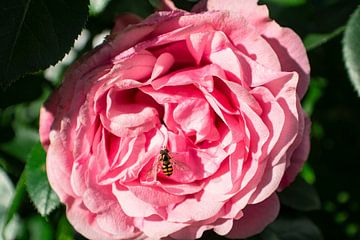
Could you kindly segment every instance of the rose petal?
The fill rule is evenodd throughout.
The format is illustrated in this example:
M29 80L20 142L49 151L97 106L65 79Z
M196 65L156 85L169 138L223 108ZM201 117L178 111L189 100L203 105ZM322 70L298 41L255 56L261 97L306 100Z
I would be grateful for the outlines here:
M151 239L161 239L168 236L172 233L177 231L189 225L189 224L175 222L171 222L166 220L164 220L156 216L149 216L151 217L143 218L137 218L135 221L136 226L141 230Z
M68 199L67 204L67 208L66 213L69 221L76 231L81 232L86 238L91 239L115 240L111 235L105 232L100 228L95 219L96 215L89 212L87 208L83 204L81 200L77 199L71 199L73 200Z
M175 61L174 57L169 53L165 53L162 53L157 59L154 65L154 67L151 75L151 79L154 79L166 73L171 67Z
M292 182L293 182L296 176L299 172L303 166L304 162L307 158L310 150L310 133L311 123L308 117L306 115L305 118L305 125L303 133L300 133L302 139L301 143L290 158L291 160L289 167L287 168L284 176L280 184L280 190L284 189L287 186Z
M123 212L118 204L114 204L105 211L97 215L96 216L95 220L100 228L104 231L111 234L117 239L128 239L136 237L139 235L139 231L134 227L133 222L133 218L129 217Z
M107 96L107 103L106 112L101 112L100 118L104 127L110 132L115 135L119 137L135 136L143 132L146 132L153 128L159 124L158 113L156 109L145 105L145 104L134 103L130 103L132 96L132 92L126 91L122 91L111 89Z
M270 19L267 7L264 5L257 5L258 0L225 0L220 2L215 0L202 0L194 7L193 11L216 10L226 10L235 12L245 17L245 19L255 26L259 32L276 52L281 65L281 70L289 72L294 71L300 74L300 82L298 90L298 93L301 99L303 97L308 86L310 68L305 49L301 40L291 29L281 27L274 21Z
M118 184L113 184L112 191L113 193L116 197L121 207L127 216L134 217L146 217L155 214L160 213L156 210L152 204L139 198L126 187L122 186Z
M60 133L53 131L50 132L50 144L47 152L46 165L46 170L50 184L57 194L62 202L66 201L67 197L72 196L76 196L72 189L70 178L71 171L73 166L71 153L68 150L66 144L68 142L63 140L66 139L65 133L67 132L64 128L64 132Z
M41 143L45 149L46 150L47 150L50 143L49 135L50 133L51 127L54 121L55 116L56 116L59 98L57 91L54 91L50 98L49 98L40 110L39 129L39 134Z
M192 198L186 198L181 202L180 202L174 207L170 210L168 210L168 221L181 222L188 222L199 221L211 218L218 212L222 209L224 203L220 201L202 201L198 199Z
M243 210L244 214L240 219L233 222L233 227L229 234L226 235L226 237L234 239L243 239L254 235L261 232L264 228L276 218L278 214L280 205L277 195L273 194L272 196L260 203L253 205L249 205Z
M206 139L208 141L215 141L219 139L219 134L215 126L215 120L210 111L209 106L205 100L201 99L187 99L182 102L178 104L173 113L174 119L179 125L183 131L190 135L196 133L196 138L195 143L201 142Z

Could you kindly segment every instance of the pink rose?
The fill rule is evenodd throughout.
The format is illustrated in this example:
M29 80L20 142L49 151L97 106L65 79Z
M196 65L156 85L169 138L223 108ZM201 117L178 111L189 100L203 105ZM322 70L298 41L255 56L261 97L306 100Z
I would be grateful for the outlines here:
M191 13L178 10L167 0L168 7L174 10L158 12L141 22L133 15L118 19L114 29L107 41L73 65L67 72L62 85L51 97L42 110L40 122L40 135L47 154L47 172L51 185L67 208L67 217L76 230L90 239L159 239L167 236L177 239L193 239L201 237L205 230L213 229L218 234L231 238L244 238L258 233L278 215L279 203L276 192L291 183L302 166L309 152L309 122L299 103L308 87L309 65L305 50L299 37L290 29L281 27L269 18L267 6L257 4L257 0L204 0L197 4ZM125 23L134 23L126 28Z

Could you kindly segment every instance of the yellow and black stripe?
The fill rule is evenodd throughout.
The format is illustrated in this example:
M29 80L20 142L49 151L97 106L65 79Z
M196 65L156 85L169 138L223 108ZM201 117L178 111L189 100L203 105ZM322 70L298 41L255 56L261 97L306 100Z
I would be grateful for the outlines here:
M162 168L162 172L165 174L163 175L170 176L173 174L173 168L171 163L169 162L163 162Z

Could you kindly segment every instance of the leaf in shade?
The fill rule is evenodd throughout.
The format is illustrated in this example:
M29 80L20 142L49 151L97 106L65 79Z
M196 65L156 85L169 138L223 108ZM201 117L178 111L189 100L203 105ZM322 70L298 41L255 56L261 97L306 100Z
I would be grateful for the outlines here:
M65 215L63 215L60 219L58 224L57 226L56 235L56 239L59 240L73 240L74 238L74 233L75 233L73 228L68 221Z
M287 206L300 211L308 211L315 210L319 209L321 205L319 197L314 187L306 182L300 177L297 177L295 181L288 187L283 191L279 193L281 203Z
M279 239L284 240L319 240L323 239L321 232L318 228L312 221L305 217L281 217L268 227Z
M304 39L304 44L307 51L309 51L318 47L329 41L334 38L341 34L346 29L344 28L346 27L342 26L329 33L314 33L307 35Z
M305 217L301 216L281 216L271 224L260 234L250 238L247 240L322 240L323 237L319 229L312 221Z
M49 184L46 173L46 154L39 142L34 147L29 157L25 168L26 174L26 184L29 195L36 208L42 216L46 216L54 209L59 206L59 200L56 194L54 193Z
M33 101L39 98L43 92L42 88L42 84L45 79L41 75L35 74L37 75L26 75L9 87L5 89L0 89L0 109L5 108L9 106L18 104L20 103Z
M264 0L263 2L267 4L269 3L276 4L280 6L287 7L293 7L303 5L305 4L307 0Z
M308 92L305 97L302 103L303 108L306 113L310 116L311 116L315 108L316 104L321 98L324 92L324 90L327 84L327 79L326 79L322 77L312 77L310 81L310 84Z
M111 0L104 10L100 14L99 18L104 20L108 22L108 21L113 22L113 21L115 17L124 13L132 13L144 18L148 16L153 13L154 9L152 5L150 4L149 0L135 0L137 1L131 0ZM91 24L91 20L89 23Z
M84 25L87 18L88 8L88 0L49 0L45 1L41 0L6 0L1 2L0 15L0 33L0 86L8 86L25 73L38 71L45 68L61 59L70 48Z
M27 223L29 231L29 239L50 240L54 239L53 236L53 229L51 224L43 218L38 215L33 215L28 221Z
M360 38L360 5L352 15L347 23L343 40L343 55L345 62L346 67L350 78L359 96L360 96Z
M15 137L10 141L3 143L0 144L0 150L4 152L10 156L18 159L25 162L25 161L32 149L35 143L39 141L39 136L38 131L32 128L26 127L28 126L23 126L19 124L20 125L16 125L15 132Z
M163 7L161 0L148 0L151 5L156 9L161 9L162 5Z

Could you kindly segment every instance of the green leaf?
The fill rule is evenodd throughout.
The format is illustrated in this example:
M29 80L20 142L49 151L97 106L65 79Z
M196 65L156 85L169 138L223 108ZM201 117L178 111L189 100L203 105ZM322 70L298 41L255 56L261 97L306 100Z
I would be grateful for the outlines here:
M314 33L307 35L304 39L304 44L307 51L309 51L318 47L329 41L334 38L341 34L346 29L344 28L346 27L342 26L330 33Z
M73 228L68 221L65 215L63 215L60 220L57 227L56 239L59 240L73 240L74 238L74 230Z
M303 5L305 4L307 0L263 0L262 2L266 3L266 4L270 3L280 5L278 6L289 7L293 7Z
M102 12L110 1L111 0L104 0L98 1L100 0L90 0L89 11L89 12L91 16L95 16Z
M0 240L5 239L14 239L16 235L19 225L18 219L14 218L15 214L21 203L25 192L24 178L20 178L15 191L11 181L8 177L5 172L0 169L0 227Z
M126 13L130 12L145 18L146 17L153 13L154 10L152 6L149 2L149 0L120 0L122 1L116 0L112 0L101 13L99 17L104 19L107 21L113 22L115 17L122 14L122 13Z
M6 0L1 2L0 16L0 54L0 86L7 86L13 82L25 73L38 71L45 68L61 59L70 48L84 25L87 18L88 6L88 0L50 0L46 1L42 0Z
M354 86L359 96L360 96L360 38L360 5L352 15L347 23L343 40L343 55L345 63L350 79Z
M300 177L296 177L298 178L287 188L283 191L279 193L281 203L294 209L302 211L307 211L320 209L321 203L318 195L314 187L306 182Z
M26 182L27 190L31 199L39 213L43 216L50 214L50 212L59 206L59 200L56 194L54 193L49 184L46 173L46 154L39 142L34 147L27 162L25 169L26 173Z
M302 104L305 111L309 116L311 116L315 107L315 106L318 101L322 97L324 90L327 85L327 81L325 78L319 77L312 77L310 83L309 90L304 99Z
M307 162L306 162L303 167L302 171L300 173L301 177L309 184L314 184L316 179L316 176L314 171L311 165Z
M151 5L156 9L161 9L161 8L163 5L161 1L159 0L148 0Z
M25 161L32 149L34 145L39 139L38 131L34 129L20 125L16 125L15 132L15 137L10 141L5 143L1 143L0 146L0 150L4 151L7 154L20 160Z
M321 240L323 239L322 235L320 231L317 227L312 221L305 217L296 217L292 216L290 217L288 216L286 217L283 216L278 218L275 222L269 225L265 231L260 235L265 236L259 239L274 240Z
M48 222L43 218L38 215L35 215L30 218L27 223L29 231L29 240L50 240L54 239L53 236L53 230L51 224Z

